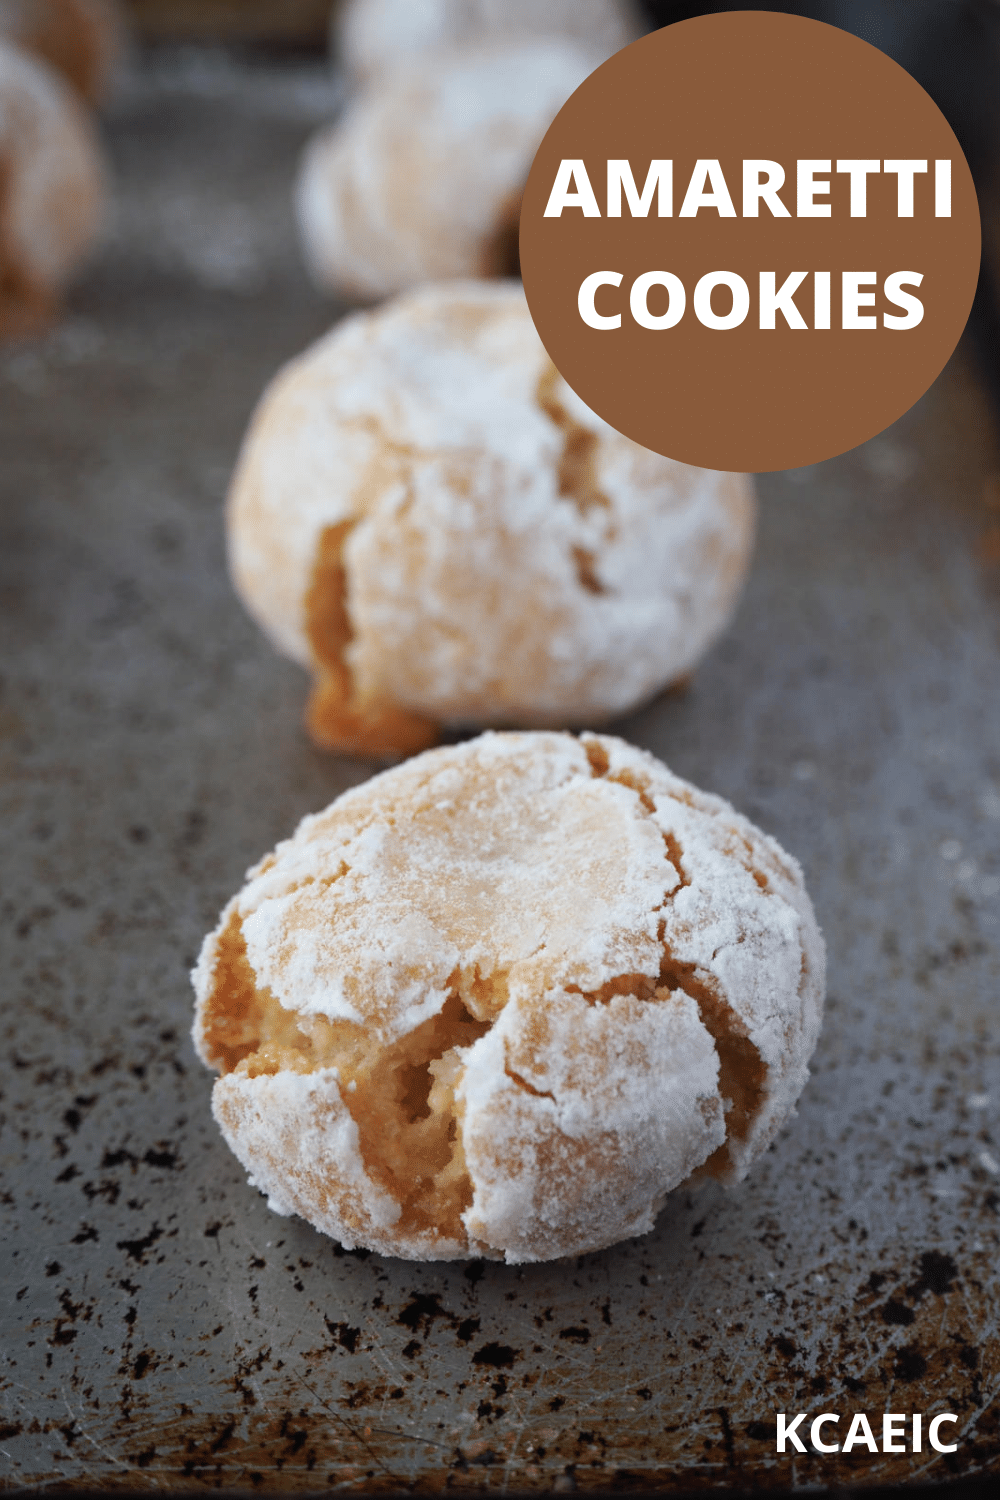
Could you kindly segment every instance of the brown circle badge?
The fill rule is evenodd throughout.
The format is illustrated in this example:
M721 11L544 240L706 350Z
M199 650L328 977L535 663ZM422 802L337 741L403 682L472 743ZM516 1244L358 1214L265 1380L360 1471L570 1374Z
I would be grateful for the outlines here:
M806 465L845 451L885 429L925 392L952 353L970 313L980 265L980 224L974 184L957 140L940 111L913 78L876 48L827 24L776 13L748 11L710 15L664 27L615 55L586 80L559 113L535 157L523 200L520 235L521 267L528 303L541 339L561 374L595 412L636 442L673 458L708 468L762 471Z

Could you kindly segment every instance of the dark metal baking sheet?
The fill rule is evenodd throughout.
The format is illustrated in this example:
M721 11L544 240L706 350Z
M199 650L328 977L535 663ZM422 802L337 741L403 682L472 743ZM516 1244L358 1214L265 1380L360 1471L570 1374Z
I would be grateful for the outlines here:
M0 1473L8 1485L148 1489L622 1488L857 1483L1000 1470L1000 1053L997 1012L1000 899L1000 516L986 508L996 461L982 398L961 355L914 411L879 440L810 472L764 477L758 557L737 622L685 692L666 696L616 728L755 818L801 859L830 948L829 1014L799 1115L741 1188L675 1195L651 1236L575 1262L534 1267L413 1265L343 1251L301 1222L272 1216L220 1139L208 1113L211 1082L189 1044L189 967L202 936L250 862L369 768L317 754L299 729L305 679L274 655L234 599L225 574L220 500L251 405L278 363L321 332L336 313L308 289L298 262L287 197L299 147L332 100L320 66L248 64L208 53L160 54L133 81L107 125L119 195L116 231L53 335L0 353L0 509L3 627L0 769L3 839L3 1334L0 1346ZM776 1411L956 1412L958 1453L777 1457Z

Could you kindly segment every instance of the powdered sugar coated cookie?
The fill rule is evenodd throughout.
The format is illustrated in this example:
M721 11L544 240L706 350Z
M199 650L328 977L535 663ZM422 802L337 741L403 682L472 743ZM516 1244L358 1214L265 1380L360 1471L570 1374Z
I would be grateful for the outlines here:
M298 1213L345 1244L412 1258L501 1257L516 1263L584 1252L648 1230L667 1193L697 1173L737 1181L787 1120L806 1079L821 1020L825 951L798 865L724 801L679 780L654 758L614 738L538 732L496 735L423 754L345 794L258 865L204 944L194 980L197 996L196 1043L204 1060L219 1071L212 1108L229 1144L278 1213Z
M105 200L105 175L95 134L84 109L60 77L34 58L0 41L0 333L22 333L51 317L63 287L94 241L102 219Z
M319 133L307 147L296 191L297 214L308 263L318 284L362 301L378 299L422 282L470 276L511 274L516 268L520 199L534 154L555 114L593 68L585 49L555 40L505 46L491 46L425 57L380 76L337 123Z
M231 567L241 597L281 650L311 669L317 678L309 722L321 744L379 752L403 752L429 744L440 724L591 725L626 711L690 670L730 617L748 564L754 524L753 490L747 477L695 469L651 453L616 432L584 406L553 368L536 334L518 283L447 283L420 289L374 313L356 313L278 375L255 414L233 482L228 515Z

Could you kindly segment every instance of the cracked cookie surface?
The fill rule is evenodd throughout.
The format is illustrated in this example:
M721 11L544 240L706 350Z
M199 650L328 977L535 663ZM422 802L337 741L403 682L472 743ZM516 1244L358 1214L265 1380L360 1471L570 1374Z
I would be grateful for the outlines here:
M695 469L649 452L617 433L586 408L553 368L537 336L519 284L451 282L422 288L377 312L351 316L275 378L251 425L231 489L228 520L232 572L243 601L282 650L311 669L317 682L308 718L315 739L332 747L406 754L428 745L441 724L561 726L599 722L624 712L686 674L723 629L736 603L749 559L756 510L748 477Z
M519 1262L582 1253L649 1230L667 1192L699 1173L734 1182L771 1142L804 1086L821 1019L825 951L799 868L783 850L724 802L675 777L653 757L611 737L538 732L495 734L421 755L345 794L257 866L204 945L194 980L197 997L196 1043L205 1062L219 1071L212 1106L227 1141L278 1212L299 1214L344 1243L416 1259L488 1256Z

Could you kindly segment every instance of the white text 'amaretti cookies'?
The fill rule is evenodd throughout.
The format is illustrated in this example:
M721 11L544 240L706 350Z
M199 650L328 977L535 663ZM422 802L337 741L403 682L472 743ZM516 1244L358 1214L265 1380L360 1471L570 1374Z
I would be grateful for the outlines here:
M495 1257L518 1263L581 1253L648 1231L668 1192L697 1174L739 1180L793 1111L821 1025L825 949L797 863L719 797L700 792L650 756L614 738L542 732L496 734L426 753L346 793L256 866L205 942L196 971L196 1043L204 1061L219 1071L212 1108L229 1145L278 1213L297 1213L345 1244L410 1258Z
M630 0L417 0L347 0L333 15L331 34L332 50L352 81L367 81L404 60L426 61L427 54L463 47L533 38L571 38L587 51L592 68L640 36L644 29L637 5Z
M57 309L60 294L78 264L92 246L100 228L106 200L105 172L96 136L86 112L68 84L45 64L0 40L0 335L20 335L48 322Z
M347 108L344 117L319 133L306 149L296 191L296 210L307 260L317 284L360 301L373 301L417 284L449 278L516 274L520 202L533 157L556 113L593 69L593 59L578 45L552 40L472 49L425 57L381 76Z
M254 416L232 484L228 515L231 570L241 598L280 649L312 670L316 678L308 722L319 744L367 753L406 753L431 743L439 725L590 726L626 712L690 670L730 618L748 565L756 510L748 477L701 470L656 455L617 433L583 405L548 361L518 283L445 283L418 290L375 312L354 314L277 375Z

